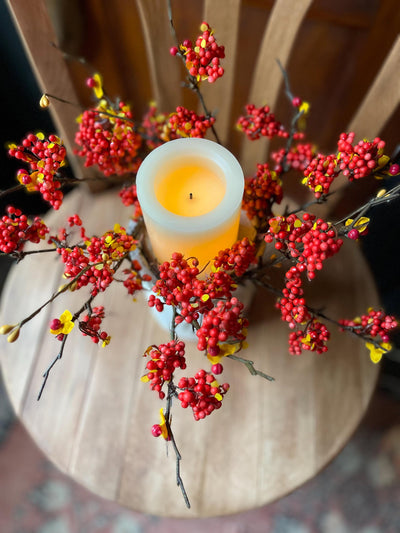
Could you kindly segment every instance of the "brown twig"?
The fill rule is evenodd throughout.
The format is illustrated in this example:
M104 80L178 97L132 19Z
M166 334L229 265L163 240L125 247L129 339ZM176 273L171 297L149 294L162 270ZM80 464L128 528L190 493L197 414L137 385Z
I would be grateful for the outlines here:
M0 192L0 198L2 198L2 197L12 193L15 192L19 191L25 188L26 187L22 184L18 184L8 189L2 190Z
M251 375L257 375L269 381L275 381L275 378L261 371L257 370L254 366L254 362L238 356L234 354L233 354L226 356L231 359L235 360L245 365Z
M68 335L64 335L64 336L61 342L61 346L59 351L57 355L46 370L43 375L43 381L39 392L37 398L38 402L41 398L42 394L48 379L50 372L55 365L62 357ZM78 319L80 315L85 309L90 308L90 306L95 297L93 294L89 298L76 313L72 316L72 322L74 322Z
M176 479L177 485L181 490L187 508L191 507L189 499L181 476L180 471L180 463L182 459L181 455L178 448L172 431L170 422L171 418L171 413L172 399L177 395L176 391L175 386L172 382L168 382L168 389L167 402L166 409L164 414L166 422L166 426L168 433L169 438L174 450L176 457Z

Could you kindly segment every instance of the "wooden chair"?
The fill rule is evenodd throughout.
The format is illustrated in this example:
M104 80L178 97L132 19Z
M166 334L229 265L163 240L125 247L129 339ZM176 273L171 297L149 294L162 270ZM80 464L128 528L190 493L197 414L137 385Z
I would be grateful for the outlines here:
M363 344L350 336L334 335L326 356L307 354L297 357L287 355L287 329L275 312L272 295L259 291L250 312L249 350L245 355L277 380L273 384L251 376L235 362L225 364L225 374L232 387L223 409L205 421L194 424L188 411L174 409L173 428L182 456L182 474L193 508L187 511L175 482L175 456L150 435L150 426L157 421L159 407L151 392L139 380L144 368L141 355L149 343L165 342L165 334L150 317L142 295L135 304L116 285L102 296L101 301L110 312L106 324L113 338L109 348L102 350L78 334L72 338L64 357L53 370L41 401L35 402L44 372L56 353L56 342L47 335L49 319L81 304L83 296L72 293L48 306L37 319L24 327L18 342L2 350L2 365L6 384L15 409L42 450L64 471L96 493L142 512L171 516L200 517L234 513L262 505L284 495L312 477L336 455L355 430L371 398L378 370L369 360ZM290 74L293 91L312 103L314 112L310 119L310 138L318 138L322 149L332 149L339 133L349 128L370 138L383 131L386 138L395 140L394 127L399 118L400 15L395 0L359 3L311 1L207 0L172 1L176 29L181 38L196 35L200 21L208 20L227 49L226 74L214 87L206 87L205 94L210 109L218 109L218 130L224 142L240 159L246 171L252 173L256 162L265 160L268 148L266 142L248 143L231 128L244 103L269 104L282 118L288 118L277 57ZM65 61L59 50L48 43L58 42L65 51L84 56L103 74L108 92L130 100L140 116L151 97L167 112L182 102L189 107L196 104L191 94L180 89L180 64L168 51L172 44L165 1L160 0L59 2L56 11L52 1L8 0L43 91L73 102L88 104L86 89L81 87L85 74L82 64ZM333 294L327 310L334 317L352 317L377 301L373 281L358 249L352 246L334 260L307 292L314 306L322 305L321 287ZM23 262L11 272L2 301L2 323L17 321L44 301L61 284L61 266L43 253ZM102 233L118 221L123 223L119 201L109 192L92 196L87 190L69 194L61 211L48 216L48 224L61 225L69 213L81 212L88 232ZM73 146L76 109L56 102L52 106L53 118L67 145ZM202 365L201 355L189 344L189 371ZM72 161L77 176L87 172L78 161Z

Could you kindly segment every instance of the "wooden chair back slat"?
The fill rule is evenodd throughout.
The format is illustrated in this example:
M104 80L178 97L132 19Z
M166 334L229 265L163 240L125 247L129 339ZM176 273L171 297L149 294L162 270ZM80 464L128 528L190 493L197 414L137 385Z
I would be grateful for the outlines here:
M238 31L240 16L241 0L226 0L218 5L217 10L215 0L205 0L204 7L204 20L208 22L215 30L218 43L223 44L228 52L223 62L225 71L223 77L214 84L204 83L202 89L209 109L216 111L218 127L217 127L219 138L223 144L228 144L232 126L231 110L235 81L235 75L237 75L236 63L238 40Z
M136 2L142 25L143 33L147 55L147 60L150 73L152 94L152 98L156 101L160 110L172 110L182 103L180 85L181 87L180 66L176 59L168 55L169 49L176 44L173 39L168 22L167 4L158 0L136 0Z
M49 16L47 6L44 0L38 0L34 2L27 0L8 0L10 11L13 17L40 88L44 92L55 95L69 102L78 103L77 93L71 79L67 65L59 50L50 44L56 42L56 37ZM69 153L69 161L77 178L94 176L96 172L94 168L88 169L83 166L83 161L73 155L74 139L77 127L75 118L80 112L79 108L75 108L71 111L72 106L52 99L49 108L58 133L62 138Z
M369 5L365 10L355 6L348 9L345 0L338 0L339 7L325 6L317 0L264 0L187 1L173 0L172 7L179 38L193 38L202 19L210 23L215 30L218 42L226 47L225 76L214 84L202 83L202 89L208 109L217 113L217 130L221 139L239 158L246 174L254 173L255 163L266 161L269 144L265 138L253 143L233 130L234 123L246 103L251 102L258 106L266 104L287 124L289 107L281 96L284 80L276 62L277 58L288 71L294 90L313 104L318 101L308 122L309 138L323 143L322 150L334 149L338 133L344 130L350 116L354 116L348 127L359 136L374 137L398 110L399 94L398 84L399 46L397 41L369 92L370 76L363 77L366 68L356 70L357 83L349 70L339 69L335 52L343 54L343 40L350 39L352 45L345 47L349 54L349 60L361 65L373 63L371 55L383 24L388 28L380 42L386 53L396 34L396 21L388 26L387 13L392 12L396 0L385 0L382 10ZM124 0L115 0L112 5L102 0L69 1L82 18L79 25L56 11L67 3L60 0L7 0L10 6L41 88L64 99L90 105L90 95L73 61L67 64L59 50L48 45L53 41L63 44L60 35L68 35L77 40L76 27L86 27L84 34L80 34L81 52L104 76L107 91L113 98L119 95L132 103L136 118L140 118L152 97L161 111L172 112L178 104L194 109L197 104L195 97L181 87L183 65L168 53L170 46L175 45L168 22L167 4L165 0L137 0L127 6ZM59 133L66 143L75 172L79 177L95 174L94 168L87 169L72 156L78 110L65 104L53 102L50 110ZM305 87L301 75L305 66L301 59L319 43L324 52L321 58L306 75L311 82ZM328 133L316 118L324 98L327 104L323 109L331 126ZM367 95L358 111L354 113L361 86ZM327 84L327 74L331 69L336 81L332 87ZM328 29L332 50L327 48L325 36ZM347 84L356 100L342 90ZM393 138L393 120L388 125ZM376 16L382 21L377 27ZM379 60L372 69L376 72Z
M313 0L298 0L292 3L285 0L276 0L268 21L254 72L248 101L258 106L268 105L274 110L281 88L283 79L277 63L278 58L285 69L299 29L306 14ZM267 139L261 139L255 143L244 138L241 155L241 162L245 172L253 172L255 162L264 162L267 156L268 144Z
M347 129L349 131L354 131L357 137L365 137L371 139L379 135L398 106L400 102L400 33L368 92L361 103L355 115L351 121Z

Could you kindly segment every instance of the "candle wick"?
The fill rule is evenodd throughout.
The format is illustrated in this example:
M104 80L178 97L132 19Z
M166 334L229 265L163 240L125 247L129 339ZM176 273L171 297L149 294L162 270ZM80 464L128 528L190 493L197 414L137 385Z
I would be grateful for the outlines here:
M191 192L189 196L190 196L190 199L193 199L193 195Z

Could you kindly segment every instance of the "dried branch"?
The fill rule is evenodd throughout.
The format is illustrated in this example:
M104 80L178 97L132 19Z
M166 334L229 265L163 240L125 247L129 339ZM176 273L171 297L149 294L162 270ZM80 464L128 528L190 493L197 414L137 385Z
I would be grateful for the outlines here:
M39 392L37 398L38 402L41 398L42 394L48 379L50 372L58 360L60 360L62 357L66 341L68 337L68 335L66 335L62 340L60 349L57 355L52 362L43 375L43 381Z
M65 334L61 342L61 346L59 351L57 355L44 373L43 376L43 381L37 399L38 402L41 398L42 394L48 379L50 372L58 360L59 361L62 357L66 341L69 336ZM89 298L76 313L72 316L72 322L74 322L78 319L80 315L85 309L90 308L91 304L95 297L93 294Z
M233 354L226 356L231 359L235 360L245 365L251 375L257 375L269 381L275 381L275 378L261 371L257 370L254 366L254 362L238 356Z
M176 478L177 486L180 487L187 508L191 507L189 499L181 476L180 471L180 464L182 457L177 446L171 427L170 421L171 419L171 413L172 399L177 396L175 385L171 382L169 382L168 385L167 406L164 414L169 438L174 450L176 457Z

